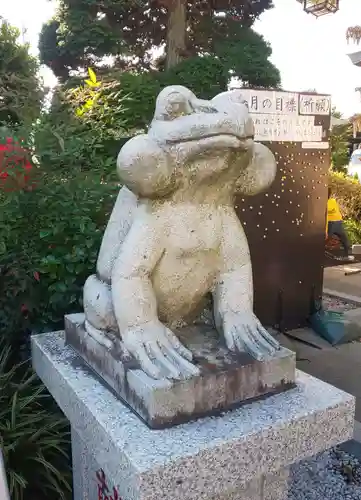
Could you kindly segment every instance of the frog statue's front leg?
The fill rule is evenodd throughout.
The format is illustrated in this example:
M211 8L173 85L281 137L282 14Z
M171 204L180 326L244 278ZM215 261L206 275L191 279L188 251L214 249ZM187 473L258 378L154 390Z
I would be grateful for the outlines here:
M251 260L247 240L242 227L232 207L224 208L223 235L220 252L221 262L221 267L213 296L215 321L217 328L224 337L227 346L231 351L246 352L256 359L260 361L270 357L281 348L279 344L263 327L253 311L253 285Z
M158 219L147 213L140 207L120 253L115 262L112 273L112 296L115 316L122 340L126 348L137 360L143 370L150 376L156 379L172 379L177 380L189 378L199 373L199 369L191 363L192 359L192 353L184 347L173 332L160 322L157 313L157 301L151 280L151 276L154 268L161 258L164 251L163 236L164 231L161 224L157 225Z

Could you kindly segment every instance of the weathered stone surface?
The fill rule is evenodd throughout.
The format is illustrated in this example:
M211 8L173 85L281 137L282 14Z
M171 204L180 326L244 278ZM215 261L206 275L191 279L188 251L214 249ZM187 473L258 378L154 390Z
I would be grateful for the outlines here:
M98 500L105 497L109 500L127 500L128 497L120 496L119 489L116 483L113 482L113 478L108 476L103 470L87 445L73 429L72 434L73 449L73 462L75 462L74 478L76 482L73 496L74 500ZM254 478L244 484L238 484L233 488L231 482L225 485L224 492L219 494L213 495L211 491L209 497L203 496L200 498L208 500L287 500L288 494L289 467L285 467L272 474L265 474L260 477ZM136 494L135 499L147 500L148 499L140 494ZM185 497L177 497L181 500Z
M64 333L51 333L32 337L34 368L68 418L81 443L86 443L87 459L76 464L85 464L88 482L96 492L96 471L103 470L111 495L114 487L122 500L246 500L237 491L245 491L250 485L270 481L269 497L254 497L254 500L282 500L282 477L277 488L277 475L285 474L289 465L350 439L353 431L354 397L301 372L297 372L296 388L248 405L218 417L209 418L159 431L150 430L102 385L90 371L79 365L77 356L73 349L64 345ZM76 500L96 500L85 491ZM80 484L77 476L75 483Z
M247 401L277 393L293 387L295 380L295 353L282 348L274 357L260 363L245 353L232 353L222 344L216 331L210 326L201 326L197 325L178 330L177 335L185 346L192 352L194 361L201 373L189 380L180 381L158 380L152 379L141 370L138 363L118 345L118 349L108 349L88 334L84 328L84 314L74 314L66 316L65 321L66 340L110 388L153 428L160 428L191 420L205 415L214 414L239 406Z
M106 229L98 258L96 274L89 277L84 287L85 328L90 336L110 350L114 350L119 339L138 362L144 372L156 379L184 380L200 374L197 365L193 363L192 353L183 346L175 333L179 325L190 324L200 310L207 295L213 294L213 307L217 328L229 349L235 352L247 352L258 361L272 357L280 346L267 332L253 313L253 289L251 260L246 236L233 206L235 192L253 196L268 188L274 180L277 168L274 156L266 146L254 142L254 125L240 90L225 92L208 101L200 100L184 86L171 86L162 90L157 98L154 117L146 134L135 136L122 147L117 160L117 170L123 185Z

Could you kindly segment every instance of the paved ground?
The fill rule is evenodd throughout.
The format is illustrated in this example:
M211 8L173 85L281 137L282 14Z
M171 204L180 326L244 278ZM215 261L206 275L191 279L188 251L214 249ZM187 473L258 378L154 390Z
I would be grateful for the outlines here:
M355 420L354 437L356 441L361 442L361 423L356 421Z
M289 338L288 336L283 335L278 337L283 345L295 351L297 356L297 367L301 370L307 373L333 385L340 389L353 395L356 397L356 420L361 421L361 342L356 342L335 347L328 347L320 349ZM359 433L361 438L361 431Z
M325 268L324 273L324 288L337 291L343 294L355 296L358 296L361 302L361 273L347 276L344 273L353 270L361 269L361 263L356 264L347 264L335 267Z
M302 360L298 361L298 368L347 392L356 396L356 414L355 419L361 422L361 342L342 345L336 348L325 349L321 350L312 349L307 351L303 350Z
M361 422L361 345L360 341L333 347L321 339L312 342L312 332L303 330L291 338L285 335L280 335L279 338L282 344L296 352L298 360L298 368L347 392L353 394L356 398L356 420ZM324 284L324 289L337 291L340 295L357 297L361 304L361 273L350 276L345 276L345 271L354 268L361 268L361 264L348 265L337 266L325 269ZM358 427L358 434L361 439L361 431ZM301 342L300 338L312 345Z

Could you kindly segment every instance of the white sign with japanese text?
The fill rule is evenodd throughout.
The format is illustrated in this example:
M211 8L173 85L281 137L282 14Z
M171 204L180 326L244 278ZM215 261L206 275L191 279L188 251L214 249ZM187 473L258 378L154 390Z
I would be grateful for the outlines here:
M281 142L285 141L294 142L315 142L322 141L322 127L314 125L314 116L295 116L270 114L261 114L251 113L255 128L255 140L260 141L272 141Z
M331 103L330 96L311 94L305 94L293 92L272 91L251 89L241 89L242 96L246 102L255 125L255 140L261 141L292 142L300 142L305 144L304 149L312 149L316 143L323 143L318 149L326 149L323 133L321 125L315 125L315 115L326 115L330 114L331 108Z
M331 111L331 100L330 96L320 95L315 95L299 94L299 110L301 115L330 115Z
M242 89L242 96L247 103L251 113L294 115L298 116L299 108L299 103L298 94L294 93L274 91L269 91L246 89Z

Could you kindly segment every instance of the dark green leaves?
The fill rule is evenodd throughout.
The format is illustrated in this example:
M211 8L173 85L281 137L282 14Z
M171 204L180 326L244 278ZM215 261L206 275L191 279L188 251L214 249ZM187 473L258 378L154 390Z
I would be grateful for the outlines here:
M3 453L11 499L16 500L32 499L41 500L52 498L63 500L70 498L71 473L68 466L70 446L70 430L66 419L56 407L51 398L37 377L25 363L14 365L11 356L11 349L4 341L0 339L0 446Z
M0 126L8 125L11 126L17 126L24 123L30 124L39 115L43 97L43 93L40 82L37 77L38 65L36 59L31 56L28 51L28 46L19 43L18 39L20 32L4 20L0 18Z
M349 141L352 136L352 127L351 123L344 124L333 126L330 135L331 154L332 162L332 169L335 171L344 172L345 173L347 169L347 165L349 161ZM336 118L342 118L341 114L334 108L332 111L332 116Z

